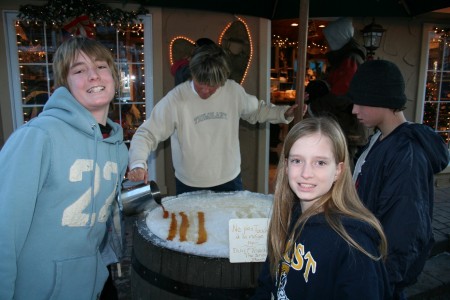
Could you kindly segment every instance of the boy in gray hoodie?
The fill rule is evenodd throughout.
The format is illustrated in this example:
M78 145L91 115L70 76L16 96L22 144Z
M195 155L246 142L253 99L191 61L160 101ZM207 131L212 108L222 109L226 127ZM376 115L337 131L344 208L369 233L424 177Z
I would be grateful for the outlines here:
M101 245L107 232L107 223L111 222L112 208L117 206L116 195L126 171L128 155L120 125L107 118L109 106L119 85L119 76L111 52L97 41L81 37L75 37L64 42L54 54L53 67L56 89L45 105L42 113L16 130L7 141L0 153L0 229L0 299L65 299L98 299L108 275L107 265L118 260L113 256L107 259L101 252Z

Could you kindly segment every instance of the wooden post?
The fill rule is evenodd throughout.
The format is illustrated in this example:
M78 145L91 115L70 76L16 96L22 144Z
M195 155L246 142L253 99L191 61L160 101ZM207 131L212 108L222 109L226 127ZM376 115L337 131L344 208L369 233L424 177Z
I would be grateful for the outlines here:
M299 105L299 107L296 111L294 117L294 124L302 120L303 118L303 109L304 101L305 85L304 87L306 67L308 29L309 9L309 0L300 0L299 21L299 30L297 62L296 89L296 101Z

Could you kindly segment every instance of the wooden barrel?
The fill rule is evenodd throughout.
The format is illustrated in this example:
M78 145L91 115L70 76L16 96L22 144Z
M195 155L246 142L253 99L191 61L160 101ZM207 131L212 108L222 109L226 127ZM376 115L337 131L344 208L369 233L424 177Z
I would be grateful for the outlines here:
M163 240L148 227L149 220L155 221L161 208L155 205L146 216L142 216L137 222L133 234L133 244L131 278L131 287L132 299L172 299L176 300L183 299L247 299L252 296L257 286L257 280L263 265L263 262L239 263L230 263L229 258L219 252L212 254L208 251L204 254L200 251L189 252L185 249L170 246L167 240ZM238 212L243 218L256 216L244 215L246 209L253 215L252 206L264 205L270 211L272 196L245 192L230 193L184 194L178 197L170 197L163 199L165 204L174 207L180 208L179 202L195 211L194 206L202 204L198 202L184 202L197 197L205 197L210 205L220 212L224 212L222 222L226 222L225 212L219 207L223 203L229 209L232 199L245 198L245 202L238 202L245 207L232 208L233 213ZM223 228L229 224L213 223L219 228ZM265 200L265 204L254 204L259 200Z
M257 285L257 280L263 263L230 263L228 258L213 258L194 255L181 252L158 246L158 238L149 231L144 218L138 221L133 234L133 244L131 280L132 299L163 299L167 300L190 299L248 299L253 293Z

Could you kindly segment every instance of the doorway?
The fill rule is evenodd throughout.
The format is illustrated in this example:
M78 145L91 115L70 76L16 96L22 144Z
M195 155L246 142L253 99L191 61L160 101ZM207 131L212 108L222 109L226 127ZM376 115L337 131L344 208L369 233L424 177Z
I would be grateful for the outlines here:
M298 54L298 19L286 19L284 20L273 20L271 25L272 35L271 60L270 88L271 92L271 103L278 105L290 105L294 104L296 96L297 52ZM325 57L327 48L322 31L327 25L329 21L318 19L311 19L308 23L307 67L305 71L305 87L312 80L319 79L323 76L326 70L327 63ZM276 174L276 170L280 155L284 139L289 130L291 125L281 124L270 124L269 176L268 189L269 193L273 193L275 188Z

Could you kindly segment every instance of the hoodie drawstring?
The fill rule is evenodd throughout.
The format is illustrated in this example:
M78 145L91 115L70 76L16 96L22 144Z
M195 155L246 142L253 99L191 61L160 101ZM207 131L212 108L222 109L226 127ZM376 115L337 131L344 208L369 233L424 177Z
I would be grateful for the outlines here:
M88 221L88 226L91 227L92 225L92 216L95 212L95 187L96 167L97 158L98 142L98 137L96 133L95 132L97 125L92 123L91 128L94 132L94 153L93 166L93 170L91 178L91 201L90 216L91 216Z

